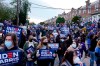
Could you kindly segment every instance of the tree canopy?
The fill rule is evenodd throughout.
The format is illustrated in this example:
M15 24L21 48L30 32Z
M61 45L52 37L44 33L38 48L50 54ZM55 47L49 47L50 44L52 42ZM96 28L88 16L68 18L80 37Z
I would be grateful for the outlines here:
M56 19L56 23L65 23L65 21L64 17L59 17Z
M0 22L1 22L5 20L13 19L15 15L15 9L14 9L7 4L2 1L4 0L0 0Z
M41 25L45 25L45 23L43 22L38 23Z
M72 18L72 22L75 24L79 24L79 23L81 19L79 16L75 16Z
M29 1L27 0L21 0L20 8L19 19L19 24L21 24L25 25L27 22L27 17L29 10L30 12L30 7L31 5ZM16 2L16 0L12 0L11 4L16 7L14 8L16 9L17 0ZM15 26L17 23L17 17L15 20ZM16 15L17 15L17 14L16 13Z

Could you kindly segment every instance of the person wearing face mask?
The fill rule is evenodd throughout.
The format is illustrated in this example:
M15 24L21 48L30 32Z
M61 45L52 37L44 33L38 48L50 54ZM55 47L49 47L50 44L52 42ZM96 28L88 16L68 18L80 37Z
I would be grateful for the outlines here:
M26 59L25 55L24 50L20 49L18 46L18 42L16 34L12 33L7 33L9 34L6 34L4 42L4 48L3 52L6 54L6 52L11 52L9 53L14 52L18 52L19 55L17 56L21 57L19 59L20 62L16 61L18 60L14 61L17 63L7 63L4 65L0 64L0 66L25 66L26 64ZM11 57L9 59L12 57L10 53L10 56L8 53L8 57Z
M50 40L47 42L54 43L55 43L55 38L53 34L50 34L48 39Z
M33 47L34 48L34 52L33 53L29 53L25 52L26 55L27 57L27 61L26 65L29 66L33 66L36 59L36 48L38 44L37 42L33 41L33 37L34 36L30 35L28 41L25 42L27 43L25 43L23 48L24 50L25 51L26 51L26 49L30 48L28 47Z
M74 41L68 48L67 50L70 51L74 51L77 47L76 43Z
M81 54L78 46L74 40L72 44L72 45L69 46L67 50L68 51L72 51L76 52L78 57L81 58Z
M36 55L38 58L40 56L39 51L42 49L50 49L50 47L48 45L48 41L47 37L43 37L41 40L40 44L37 46L37 50L38 48ZM50 62L50 60L48 59L37 59L37 62L38 66L49 66Z
M50 38L48 38L48 43L50 43L54 44L55 42L54 38L55 38L53 34L50 34ZM54 66L55 59L57 55L57 50L54 50L55 54L55 55L54 59L51 59L50 62L51 66Z

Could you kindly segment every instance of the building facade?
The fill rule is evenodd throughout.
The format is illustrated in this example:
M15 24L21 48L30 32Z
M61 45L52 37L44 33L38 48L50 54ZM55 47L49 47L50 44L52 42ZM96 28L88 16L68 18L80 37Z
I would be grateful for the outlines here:
M92 3L90 3L90 0L87 0L86 3L86 5L84 6L82 6L77 9L72 8L70 12L67 13L63 12L63 13L58 15L58 17L64 17L66 21L67 22L71 22L72 18L75 16L81 16L82 17L82 21L85 22L89 22L90 21L94 22L98 22L99 19L100 21L100 0L98 0ZM55 17L46 21L49 23L54 23L55 25L57 17Z

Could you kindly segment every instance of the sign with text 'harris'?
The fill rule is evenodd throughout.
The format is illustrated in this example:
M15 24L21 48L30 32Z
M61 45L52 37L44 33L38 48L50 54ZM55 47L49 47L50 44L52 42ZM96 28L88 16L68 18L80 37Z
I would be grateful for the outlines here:
M42 60L43 59L54 59L54 55L53 57L54 51L53 50L47 49L43 49L39 50L40 57L39 55L38 59Z
M20 58L21 54L20 56L20 51L16 50L12 50L14 51L4 52L0 52L0 66L4 66L17 64L20 62L21 56Z
M21 37L22 28L16 26L8 25L10 26L6 26L5 29L5 34L10 33L15 33L17 36L19 40Z

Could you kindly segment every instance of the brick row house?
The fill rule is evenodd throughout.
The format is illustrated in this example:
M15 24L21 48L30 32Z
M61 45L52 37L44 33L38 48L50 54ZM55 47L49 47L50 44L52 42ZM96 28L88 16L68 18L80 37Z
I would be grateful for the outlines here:
M90 22L88 21L97 22L100 20L100 0L98 0L92 3L90 3L90 0L87 0L86 3L86 5L84 6L82 6L77 9L72 8L70 12L67 13L63 12L63 13L58 15L58 16L63 17L65 18L66 22L70 22L74 16L81 16L82 17L82 21L85 22ZM46 21L50 22L48 23L54 22L52 23L56 22L57 17L55 17Z
M98 22L98 21L100 18L100 0L98 0L92 3L90 3L90 0L87 0L86 3L86 5L84 6L82 6L77 9L72 8L71 11L66 14L66 18L64 18L68 21L71 21L73 17L77 15L77 16L81 16L82 17L82 21L86 22L90 21L94 22Z

